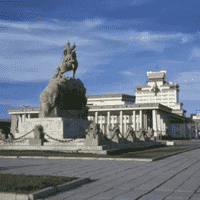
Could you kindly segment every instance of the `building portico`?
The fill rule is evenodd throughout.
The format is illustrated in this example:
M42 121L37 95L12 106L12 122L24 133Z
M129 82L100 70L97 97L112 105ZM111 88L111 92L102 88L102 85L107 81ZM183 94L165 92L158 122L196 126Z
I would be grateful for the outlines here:
M88 119L92 121L95 120L95 122L99 123L100 127L107 126L106 132L102 130L104 134L108 133L108 125L111 124L113 129L115 124L118 124L120 128L120 132L125 136L128 126L131 125L133 129L139 131L142 127L146 130L153 127L154 133L155 138L159 135L164 136L168 134L169 124L174 122L175 123L179 122L184 123L189 123L188 121L189 119L183 116L178 115L170 112L172 109L157 103L152 103L150 104L139 104L120 106L103 106L105 107L97 106L90 106L90 111ZM95 115L93 113L99 113ZM98 116L100 118L94 118Z

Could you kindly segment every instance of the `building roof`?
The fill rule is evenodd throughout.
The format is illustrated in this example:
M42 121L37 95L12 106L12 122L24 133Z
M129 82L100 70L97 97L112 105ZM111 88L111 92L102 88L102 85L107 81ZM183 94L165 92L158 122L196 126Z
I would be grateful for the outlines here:
M106 94L102 95L90 95L86 97L90 99L95 98L107 98L114 97L112 98L116 97L129 98L133 98L134 100L135 96L134 95L120 94Z
M166 71L162 71L158 72L147 72L147 77L148 75L149 79L160 78L164 79L165 77L165 75Z

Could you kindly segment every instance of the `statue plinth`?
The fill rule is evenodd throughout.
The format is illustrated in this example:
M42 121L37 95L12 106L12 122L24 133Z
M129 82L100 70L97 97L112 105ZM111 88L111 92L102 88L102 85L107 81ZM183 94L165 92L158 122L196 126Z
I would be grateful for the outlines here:
M90 121L88 120L79 119L67 118L55 117L57 118L36 118L28 119L27 118L25 122L22 122L21 131L24 134L34 129L35 125L42 125L44 134L46 133L53 138L60 140L66 139L69 138L75 138L73 137L80 138L85 138L85 131ZM32 133L26 136L25 138L31 138L35 137L33 131ZM44 136L47 141L53 141L46 135Z

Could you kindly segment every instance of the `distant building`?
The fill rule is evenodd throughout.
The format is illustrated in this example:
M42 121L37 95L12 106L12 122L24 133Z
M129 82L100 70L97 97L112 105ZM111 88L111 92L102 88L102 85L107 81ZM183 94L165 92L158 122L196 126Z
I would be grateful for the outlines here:
M133 127L133 130L139 131L142 127L146 129L153 128L156 137L160 135L164 136L169 134L173 137L195 137L196 133L191 130L191 123L195 123L192 119L186 117L186 110L182 109L183 104L179 102L178 93L179 93L178 84L165 82L165 75L166 71L161 71L159 72L147 72L148 80L146 86L136 86L135 96L132 95L122 94L89 95L87 98L87 106L89 107L88 120L94 121L100 125L100 127L105 135L108 131L108 125L111 124L113 128L114 124L118 124L120 128L120 132L126 137L126 131L129 125ZM20 131L21 124L25 121L26 118L33 118L38 117L39 108L30 108L26 109L14 109L8 111L13 116L12 127L13 132L16 128Z
M142 86L136 86L136 91L135 96L137 97L136 99L136 103L159 103L163 105L173 109L173 112L182 116L186 116L186 110L182 109L183 103L179 103L179 85L175 83L169 82L169 83L165 81L165 75L166 71L161 71L159 72L147 72L148 79L147 84L148 85Z
M200 113L196 113L198 114L191 114L191 118L195 123L194 125L193 123L191 130L192 128L192 132L196 132L199 137L200 137Z

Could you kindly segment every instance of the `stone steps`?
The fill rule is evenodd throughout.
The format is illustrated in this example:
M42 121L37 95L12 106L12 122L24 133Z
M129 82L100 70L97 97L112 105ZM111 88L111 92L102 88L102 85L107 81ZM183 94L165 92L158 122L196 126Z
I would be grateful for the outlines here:
M43 146L39 146L31 145L29 143L29 139L20 142L6 143L1 143L0 148L0 150L39 150L54 151L67 152L71 152L75 151L86 153L102 154L106 155L109 152L121 149L130 148L143 148L149 146L156 145L156 143L152 141L145 141L129 142L120 141L120 143L119 144L111 143L105 143L108 145L102 145L96 146L86 145L84 141L86 139L84 138L74 139L76 140L68 139L63 139L67 141L71 140L73 141L67 142L63 142L53 141L51 140L47 142L44 142Z
M34 149L43 150L64 150L62 151L66 150L67 151L72 150L76 150L80 149L80 147L75 145L65 146L61 147L57 145L53 146L36 146L30 145L32 146L26 145L17 146L11 145L7 145L5 146L1 146L0 149L12 149L14 148L16 150L25 149L29 150L30 149L36 150ZM84 150L105 150L109 148L108 146L81 146L81 149Z

